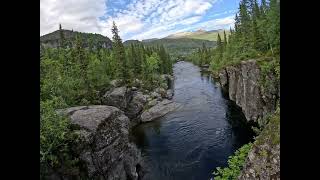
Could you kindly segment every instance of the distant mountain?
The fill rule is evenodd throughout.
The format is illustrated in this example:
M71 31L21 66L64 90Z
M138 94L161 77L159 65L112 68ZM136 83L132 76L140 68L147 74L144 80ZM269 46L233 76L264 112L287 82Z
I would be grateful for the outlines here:
M199 48L202 47L203 43L208 47L214 47L216 44L216 42L212 41L198 39L180 38L174 39L166 38L162 38L164 39L159 39L143 41L131 40L125 41L123 45L128 46L133 43L142 43L147 46L157 46L164 45L170 54L173 56L187 55L193 52Z
M205 40L216 41L217 40L217 36L219 32L220 34L220 36L223 37L223 31L225 31L221 29L217 30L206 31L201 29L198 30L193 32L181 32L170 35L164 38L167 39L178 39L182 38L199 39ZM229 33L229 32L227 29L226 32L227 36Z
M93 47L96 48L111 48L112 44L111 40L107 37L99 34L87 33L79 32L68 30L61 29L62 33L63 32L66 42L67 46L70 47L72 46L74 41L76 37L76 35L80 35L82 37L83 41L84 47L88 47L89 46L89 42L92 41ZM60 41L60 30L58 30L51 33L44 35L40 37L40 45L44 47L58 48Z
M150 38L152 39L147 39L141 41L143 42L150 42L156 40L158 40L158 38Z

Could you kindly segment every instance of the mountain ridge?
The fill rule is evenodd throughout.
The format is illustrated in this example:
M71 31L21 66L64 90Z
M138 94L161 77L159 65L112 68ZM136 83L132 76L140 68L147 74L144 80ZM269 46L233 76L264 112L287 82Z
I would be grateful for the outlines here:
M108 49L112 48L112 41L106 36L100 35L102 34L91 33L81 32L70 30L64 29L60 29L62 30L57 30L47 34L40 36L40 46L46 47L55 48L59 47L60 41L60 32L62 31L64 35L65 41L66 39L66 46L68 47L72 47L74 42L77 35L81 36L83 40L84 47L89 47L89 43L92 43L93 47L96 48L108 48ZM88 42L91 41L93 42Z

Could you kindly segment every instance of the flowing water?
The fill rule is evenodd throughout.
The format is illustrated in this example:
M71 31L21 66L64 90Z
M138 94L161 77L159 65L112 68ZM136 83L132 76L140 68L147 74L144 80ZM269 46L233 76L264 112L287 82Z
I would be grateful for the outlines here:
M182 107L170 113L159 119L152 122L140 125L132 131L133 140L138 147L142 152L142 157L146 163L148 172L143 179L162 180L176 179L177 180L205 180L211 178L213 170L217 167L226 166L228 157L236 150L244 144L252 140L253 134L249 126L245 123L245 118L240 108L224 96L221 89L210 76L201 73L199 67L188 62L180 61L174 65L174 93L173 101L181 103Z

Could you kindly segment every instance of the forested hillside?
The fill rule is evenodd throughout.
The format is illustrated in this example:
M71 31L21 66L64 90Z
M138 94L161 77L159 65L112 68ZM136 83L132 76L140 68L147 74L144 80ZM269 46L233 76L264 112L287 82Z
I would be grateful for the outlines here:
M214 47L216 44L216 42L207 40L195 39L184 38L174 39L163 38L163 39L150 40L146 41L140 41L138 42L134 40L129 40L123 43L126 47L132 43L142 43L147 46L150 47L155 47L163 45L167 50L168 48L168 52L174 59L180 56L185 56L190 54L195 51L199 48L203 46L203 44L207 47Z
M200 49L188 58L192 61L197 64L210 63L212 70L219 70L224 66L236 63L242 60L246 60L252 58L272 57L279 60L280 48L280 3L276 0L271 0L268 3L266 0L262 0L260 4L255 0L242 0L238 11L235 18L235 28L231 30L228 39L226 33L219 33L217 37L217 47L213 49L209 49L207 46Z
M62 26L60 25L58 30L48 34L46 34L40 37L40 48L48 47L55 48L62 47L60 48L72 47L76 41L76 37L79 36L82 38L83 42L82 41L83 47L90 48L98 48L96 49L105 48L109 48L109 50L112 46L112 42L109 38L99 34L87 33L77 32L72 30L68 30L62 29Z

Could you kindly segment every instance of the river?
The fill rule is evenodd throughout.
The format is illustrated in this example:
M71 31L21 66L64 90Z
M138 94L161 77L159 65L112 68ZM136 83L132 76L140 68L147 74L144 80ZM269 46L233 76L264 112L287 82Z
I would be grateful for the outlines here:
M143 179L158 180L206 180L213 177L212 173L217 167L226 166L228 157L234 153L238 148L252 140L254 134L246 123L245 118L239 107L225 97L221 89L208 74L202 74L200 68L188 62L180 61L174 65L174 93L173 101L181 103L182 107L153 122L142 124L135 128L132 133L133 141L142 152L142 156L147 167L148 172Z

